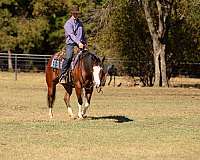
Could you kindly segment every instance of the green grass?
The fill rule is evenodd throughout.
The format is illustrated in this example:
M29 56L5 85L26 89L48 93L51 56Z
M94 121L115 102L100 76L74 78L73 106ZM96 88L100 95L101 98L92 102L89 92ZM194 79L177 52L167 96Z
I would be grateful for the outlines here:
M56 101L54 107L54 117L51 121L48 116L48 110L46 102L46 87L44 74L30 74L20 73L18 76L18 81L14 81L14 74L0 72L0 159L10 160L29 159L33 160L40 159L44 160L48 159L91 160L109 160L113 159L126 160L200 160L200 90L192 88L153 88L115 87L105 87L103 95L94 92L88 116L85 120L73 120L68 117L65 105L63 101L64 91L61 86L58 86ZM72 100L72 107L77 115L77 104L75 95L73 93Z

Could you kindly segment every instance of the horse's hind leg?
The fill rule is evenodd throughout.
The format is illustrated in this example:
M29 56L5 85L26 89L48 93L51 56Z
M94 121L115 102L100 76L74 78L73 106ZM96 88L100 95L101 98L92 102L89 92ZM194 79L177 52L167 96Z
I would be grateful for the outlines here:
M49 110L49 114L50 118L53 118L53 114L52 110L55 99L56 89L56 84L53 82L51 86L48 86L48 92L47 97Z
M114 88L115 86L115 74L114 76Z
M112 80L112 75L110 75L109 78L110 78L108 84L109 86Z
M46 80L47 86L48 88L47 99L49 110L49 115L51 119L53 116L52 110L55 99L56 90L56 86L58 83L58 73L59 71L57 70L53 71L51 67L51 63L53 58L52 56L50 60L49 60L45 70Z
M65 104L66 104L69 116L72 118L74 117L70 103L70 97L72 93L72 86L64 85L62 86L65 88L66 92L64 98Z

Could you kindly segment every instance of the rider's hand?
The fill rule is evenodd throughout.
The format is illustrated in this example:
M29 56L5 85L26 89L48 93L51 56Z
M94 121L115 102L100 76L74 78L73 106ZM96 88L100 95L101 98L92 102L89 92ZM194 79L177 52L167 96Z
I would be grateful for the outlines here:
M80 42L79 44L79 48L82 49L83 49L84 45Z

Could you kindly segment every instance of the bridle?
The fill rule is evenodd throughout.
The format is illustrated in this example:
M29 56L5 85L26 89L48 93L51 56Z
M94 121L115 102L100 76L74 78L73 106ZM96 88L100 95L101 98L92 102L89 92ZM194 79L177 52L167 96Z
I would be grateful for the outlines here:
M100 87L96 87L97 94L98 93L104 94L103 93L103 91L101 85Z
M102 86L97 87L99 86L94 87L96 88L97 93L99 93L103 94ZM86 89L90 89L95 86L94 82L92 83L91 84L89 87L83 87Z
M98 94L99 93L103 94L102 85L101 84L102 82L100 78L100 86L96 86L96 90ZM103 70L102 66L101 69L102 70Z
M91 89L93 87L97 88L96 89L97 93L99 93L103 94L103 92L101 84L101 78L100 81L100 85L95 87L95 85L94 80L93 78L93 82L91 82L87 88L86 86L83 88L87 89ZM83 50L80 50L79 53L79 55L81 55ZM102 66L101 68L100 66L101 70L103 70ZM99 57L94 57L97 58ZM94 54L93 56L95 56Z

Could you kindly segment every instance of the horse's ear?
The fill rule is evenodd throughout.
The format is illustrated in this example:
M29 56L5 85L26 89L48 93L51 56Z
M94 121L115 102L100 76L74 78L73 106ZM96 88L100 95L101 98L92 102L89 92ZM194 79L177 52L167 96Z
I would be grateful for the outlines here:
M105 60L105 56L104 56L101 61L102 65L103 64Z

